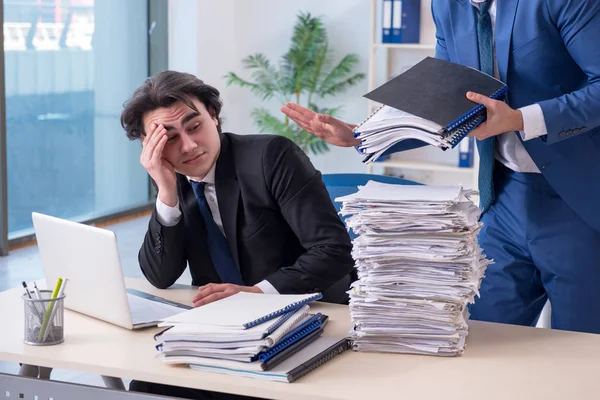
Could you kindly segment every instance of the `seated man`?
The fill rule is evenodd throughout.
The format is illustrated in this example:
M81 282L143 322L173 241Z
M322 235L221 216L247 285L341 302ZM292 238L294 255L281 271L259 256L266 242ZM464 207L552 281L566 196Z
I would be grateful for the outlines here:
M222 105L218 91L190 74L168 71L150 78L137 90L126 104L120 120L130 139L142 139L143 148L140 160L158 189L158 197L139 256L142 271L151 284L159 288L168 288L180 277L189 263L193 286L201 286L193 302L197 307L243 291L259 293L292 294L322 292L324 301L344 303L348 300L347 292L354 273L349 236L332 203L320 175L300 148L285 137L270 135L239 135L222 132L219 115ZM168 394L163 391L140 387L141 382L133 382L134 389Z

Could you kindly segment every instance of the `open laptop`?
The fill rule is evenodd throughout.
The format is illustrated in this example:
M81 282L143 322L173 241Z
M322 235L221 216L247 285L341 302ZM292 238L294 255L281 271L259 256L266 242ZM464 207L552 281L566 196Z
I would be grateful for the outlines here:
M65 308L129 329L134 329L157 325L162 319L184 311L191 307L135 290L126 288L115 234L111 231L34 212L32 218L47 286L52 288L58 277L69 279L65 291Z

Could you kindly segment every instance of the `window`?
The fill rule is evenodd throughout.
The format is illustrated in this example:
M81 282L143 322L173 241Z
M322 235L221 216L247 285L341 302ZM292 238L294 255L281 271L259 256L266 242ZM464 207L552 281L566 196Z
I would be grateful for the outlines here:
M148 76L148 0L3 0L6 115L6 154L9 238L32 232L31 212L35 211L63 218L83 220L123 211L149 202L149 183L147 174L139 162L141 144L127 140L119 120L123 103Z

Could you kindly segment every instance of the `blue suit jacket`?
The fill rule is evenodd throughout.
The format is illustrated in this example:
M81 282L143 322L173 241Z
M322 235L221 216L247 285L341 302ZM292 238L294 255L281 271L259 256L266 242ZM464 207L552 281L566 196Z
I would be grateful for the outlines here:
M537 103L541 106L549 135L523 142L526 149L546 179L567 204L596 230L600 231L600 46L600 0L496 0L497 8L495 31L496 54L500 78L509 87L508 104L515 108ZM477 11L468 0L432 0L432 10L436 28L436 57L479 69L477 37ZM396 145L390 152L415 148L415 142Z

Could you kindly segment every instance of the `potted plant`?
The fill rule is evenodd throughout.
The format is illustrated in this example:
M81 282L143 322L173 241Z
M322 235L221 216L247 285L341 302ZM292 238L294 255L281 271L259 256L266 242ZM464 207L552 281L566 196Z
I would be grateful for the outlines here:
M365 74L353 72L359 57L355 54L345 55L337 64L333 62L333 55L328 42L326 30L321 17L315 17L308 13L300 12L297 18L289 50L280 59L277 66L272 63L261 53L250 55L242 60L245 69L251 71L251 80L244 79L234 72L227 73L225 77L227 84L248 88L264 102L275 98L282 105L289 101L302 105L318 113L327 113L335 116L341 107L321 106L316 103L325 100L331 96L338 95L365 78ZM317 155L329 150L327 143L305 131L284 115L276 116L260 106L252 111L252 116L260 132L284 135L293 141L306 152Z

